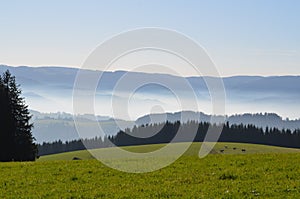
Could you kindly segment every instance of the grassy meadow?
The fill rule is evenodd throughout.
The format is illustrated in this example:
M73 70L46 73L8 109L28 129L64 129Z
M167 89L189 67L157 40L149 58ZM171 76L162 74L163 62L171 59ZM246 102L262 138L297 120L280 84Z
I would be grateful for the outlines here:
M236 143L218 143L210 155L202 159L197 156L201 143L194 143L187 152L174 163L167 167L151 173L136 174L121 172L107 167L95 159L86 151L80 151L44 156L36 162L23 162L1 163L0 192L0 198L300 198L300 150L268 146ZM164 145L149 145L145 146L124 147L127 151L146 152L156 150ZM72 157L78 157L83 160L72 161Z

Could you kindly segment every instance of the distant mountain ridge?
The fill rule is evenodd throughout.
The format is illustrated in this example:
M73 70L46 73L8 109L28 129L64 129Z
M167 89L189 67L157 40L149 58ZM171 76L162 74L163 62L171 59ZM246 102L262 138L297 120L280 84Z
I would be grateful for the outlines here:
M82 69L63 67L31 67L25 66L13 67L5 65L0 65L0 72L4 72L6 70L10 70L12 74L16 76L19 83L25 86L38 86L40 85L47 86L45 85L62 88L73 88L74 81L76 77L77 72ZM265 77L261 76L233 76L229 77L222 77L223 82L226 89L237 89L235 90L249 89L253 91L274 90L285 92L291 90L296 91L299 95L300 85L300 76L269 76ZM158 79L168 79L169 82L176 83L176 80L183 78L176 76L167 74L153 73L118 71L110 72L112 71L104 71L102 79L103 86L99 87L99 89L112 89L115 84L125 73L134 79L138 77L141 78L152 76ZM193 87L196 87L200 89L207 87L203 77L185 77ZM84 69L87 73L98 74L99 71L88 70ZM220 78L218 77L205 77L208 78Z

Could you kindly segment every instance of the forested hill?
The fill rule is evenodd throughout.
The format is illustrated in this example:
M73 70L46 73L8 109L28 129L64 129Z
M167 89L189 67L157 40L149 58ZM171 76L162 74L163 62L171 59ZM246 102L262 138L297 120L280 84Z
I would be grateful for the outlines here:
M281 129L285 128L293 130L300 128L300 120L298 119L293 120L287 119L289 118L284 119L275 113L256 113L254 114L246 113L244 114L237 114L229 116L225 116L225 120L232 124L240 124L242 123L246 125L251 124L256 126L265 128L268 127L273 127ZM210 122L212 115L206 114L201 112L185 111L181 111L183 112L168 113L156 114L152 114L146 115L137 119L135 124L141 125L145 125L151 123L159 123L167 121L173 122L178 121L186 122L190 120L201 122ZM214 116L214 120L218 121L222 121L223 117L219 116Z
M35 111L30 111L33 116L34 127L33 130L33 134L38 143L47 142L52 142L56 140L69 141L79 139L79 136L76 130L72 115L65 113L42 113ZM86 129L86 138L91 138L97 136L98 128L98 122L107 135L115 135L120 130L124 130L125 128L120 129L114 120L118 120L118 124L122 124L122 127L132 128L136 124L137 126L153 123L162 123L168 121L172 122L179 121L181 118L181 112L175 112L177 113L156 114L146 115L137 119L136 121L131 121L119 120L103 116L83 115L81 117L81 123L79 125ZM275 113L259 113L257 114L250 114L234 115L226 117L226 119L230 124L252 124L256 126L265 128L268 127L282 129L282 128L293 130L300 128L300 120L289 120L283 119ZM188 111L190 112L185 112L186 120L181 120L184 123L190 120L201 122L210 122L211 115Z
M102 139L97 137L92 139L76 140L69 142L58 141L50 143L44 143L39 146L39 155L43 155L78 150L109 147L114 145L119 146L126 146L165 143L174 142L188 142L193 141L198 142L202 142L206 135L209 125L207 122L201 122L192 121L182 124L179 122L170 122L155 124L144 125L123 131L120 131L116 136L109 136ZM218 141L221 142L237 142L244 143L263 144L276 146L300 148L300 131L299 129L292 131L288 129L284 129L280 130L276 128L260 128L253 125L242 125L244 124L236 125L230 125L228 122L224 125L212 125L212 128L218 129L223 126L223 130Z

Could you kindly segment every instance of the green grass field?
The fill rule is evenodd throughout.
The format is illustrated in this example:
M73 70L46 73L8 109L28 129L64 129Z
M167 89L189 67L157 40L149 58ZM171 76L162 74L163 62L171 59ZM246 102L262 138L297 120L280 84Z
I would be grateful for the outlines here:
M218 143L210 155L202 159L198 158L200 143L194 143L188 151L174 163L167 167L154 172L141 174L124 173L107 167L91 157L87 151L81 151L45 156L40 158L37 162L9 163L0 163L0 192L0 198L126 198L257 198L300 198L300 150L259 145L232 143ZM140 152L154 151L164 145L150 145L146 146L125 147L126 150ZM84 159L77 161L70 160L75 156ZM240 150L246 148L246 153ZM219 151L224 149L223 154Z

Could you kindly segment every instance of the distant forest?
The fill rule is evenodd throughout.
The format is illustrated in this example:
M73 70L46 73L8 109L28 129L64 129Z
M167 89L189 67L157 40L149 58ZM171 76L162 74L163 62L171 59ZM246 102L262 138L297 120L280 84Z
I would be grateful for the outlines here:
M112 147L112 143L117 146L126 146L165 143L174 142L187 142L191 141L198 142L202 142L204 139L210 125L209 123L205 122L190 121L182 124L178 121L176 122L167 122L158 124L154 124L135 126L131 129L125 129L124 131L120 131L114 136L110 136L102 138L98 137L90 139L76 140L64 142L60 141L55 141L55 142L39 144L38 146L39 156L43 155L52 154L71 151L82 150L87 148L90 149ZM250 124L246 125L240 124L234 124L230 125L228 122L223 125L223 129L220 137L218 141L221 142L233 142L246 143L261 144L285 147L300 148L300 129L292 131L288 129L269 128L267 127L263 129ZM216 129L222 128L222 124L218 125L215 124L210 127Z

